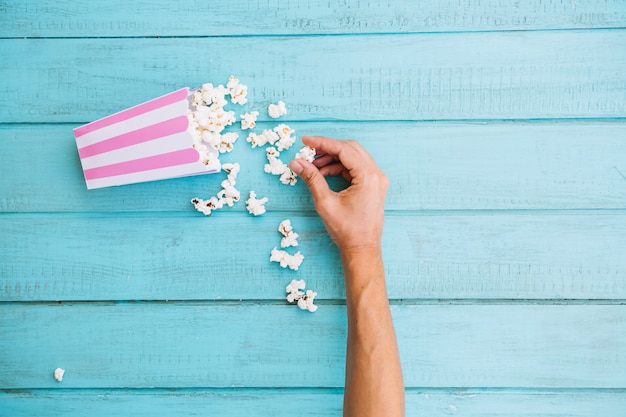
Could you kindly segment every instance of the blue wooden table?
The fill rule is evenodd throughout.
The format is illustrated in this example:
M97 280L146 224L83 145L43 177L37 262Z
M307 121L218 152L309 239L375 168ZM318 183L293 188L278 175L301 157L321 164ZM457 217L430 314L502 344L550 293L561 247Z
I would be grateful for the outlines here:
M192 209L190 197L208 198L220 189L223 173L87 191L72 132L75 127L184 86L226 82L232 73L250 88L247 109L261 111L258 130L276 126L263 109L282 99L290 112L283 118L297 133L359 139L390 177L384 244L387 279L404 372L408 416L626 416L626 2L620 0L438 1L222 1L0 1L0 416L218 415L223 416L335 416L341 414L346 328L344 288L338 254L315 213L305 184L287 187L263 171L264 151L250 148L243 135L222 161L242 164L237 187L270 197L265 216L249 217L243 203L206 217ZM278 223L288 217L296 228L305 262L296 273L269 262L269 251L279 243ZM317 313L302 311L285 301L284 287L295 277L319 293ZM67 371L61 383L52 376L57 367Z

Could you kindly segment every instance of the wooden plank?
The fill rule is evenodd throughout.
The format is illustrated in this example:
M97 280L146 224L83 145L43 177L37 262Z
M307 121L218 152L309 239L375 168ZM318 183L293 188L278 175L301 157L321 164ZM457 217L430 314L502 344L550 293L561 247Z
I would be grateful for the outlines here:
M272 101L283 99L289 107L288 120L408 120L509 119L547 118L606 118L626 116L626 98L622 88L626 79L626 30L600 30L596 31L500 32L364 36L197 38L67 39L0 39L0 88L4 99L0 101L0 122L88 122L186 85L198 86L204 82L224 82L230 74L235 74L251 88L248 108L264 109Z
M0 372L0 386L6 389L58 388L59 384L51 375L58 366L66 370L61 386L65 389L77 388L260 387L342 387L344 380L345 342L345 306L322 305L315 314L299 310L296 306L241 303L228 304L128 303L105 305L87 303L50 305L0 305L0 351L4 352ZM626 306L618 305L400 305L392 307L406 387L493 387L624 388L626 379Z
M566 209L626 208L626 124L622 121L571 121L567 122L463 123L330 123L318 122L289 124L299 134L320 134L341 138L357 138L372 153L391 181L386 210ZM180 179L87 191L71 130L75 125L5 126L0 131L4 162L0 167L0 212L127 212L166 211L189 212L189 198L213 195L219 190L224 174ZM238 161L243 168L238 178L239 189L245 194L249 189L269 197L268 211L288 210L304 211L312 209L310 194L303 183L286 188L273 176L262 172L266 158L262 148L253 149L245 142L246 132L235 129L240 135L234 151L221 157L225 161ZM290 159L299 145L281 156L286 161ZM260 123L258 130L272 128L276 123ZM233 207L234 211L245 212L244 204Z
M311 0L303 4L295 0L278 2L268 1L250 2L246 0L234 0L225 5L218 6L190 0L181 6L164 0L125 2L119 0L109 1L76 1L60 0L53 3L38 1L20 2L0 1L0 11L3 15L0 25L0 37L165 36L214 36L288 34L373 33L390 33L492 30L519 30L623 27L626 23L626 8L622 2L606 0L597 1L579 0L574 3L564 0L555 1L537 0L518 3L513 11L500 0L463 3L451 0L434 2L426 0L399 0L391 2L384 0L327 2L320 0Z
M269 215L258 218L241 215L216 215L212 217L146 217L24 218L7 216L0 219L0 301L64 300L200 300L283 300L285 286L293 279L303 279L318 292L320 299L344 299L341 267L337 253L318 218L292 214L283 216ZM390 297L394 299L626 299L626 222L624 213L588 212L578 213L470 213L387 217L383 242ZM298 271L286 270L269 261L269 252L281 242L277 227L284 218L289 218L300 237L299 248L306 258Z
M123 415L128 417L149 415L154 417L178 415L203 415L292 416L296 410L299 416L337 416L341 414L343 394L336 393L303 392L299 390L274 389L259 391L180 390L104 391L83 390L79 392L55 390L0 393L0 412L13 417L40 416L57 417ZM615 393L597 391L575 392L495 392L487 390L451 390L447 392L406 392L406 416L443 415L452 414L465 417L501 416L506 417L589 417L600 415L607 417L623 417L623 412L626 407L626 396L619 392Z

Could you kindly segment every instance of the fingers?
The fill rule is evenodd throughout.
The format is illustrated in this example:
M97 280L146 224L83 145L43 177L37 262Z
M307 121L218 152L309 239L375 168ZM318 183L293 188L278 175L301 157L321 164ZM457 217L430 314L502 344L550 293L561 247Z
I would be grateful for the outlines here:
M323 174L311 163L305 160L299 159L295 159L290 162L289 167L306 182L307 186L308 186L315 201L318 201L326 197L332 192L329 187Z
M324 156L317 158L323 160L315 164L319 167L331 162L327 159L322 159L329 156L334 160L339 160L342 165L356 177L367 165L375 165L374 161L367 151L357 142L352 140L337 140L321 136L303 136L302 140L304 144L316 149L317 153Z

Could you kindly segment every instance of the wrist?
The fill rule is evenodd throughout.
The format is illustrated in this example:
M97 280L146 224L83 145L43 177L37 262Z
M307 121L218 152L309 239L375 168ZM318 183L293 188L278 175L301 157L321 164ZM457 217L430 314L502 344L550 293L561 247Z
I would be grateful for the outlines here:
M370 262L378 259L382 259L382 245L379 243L374 243L370 244L355 245L343 247L339 247L340 255L343 263L347 262L367 260Z

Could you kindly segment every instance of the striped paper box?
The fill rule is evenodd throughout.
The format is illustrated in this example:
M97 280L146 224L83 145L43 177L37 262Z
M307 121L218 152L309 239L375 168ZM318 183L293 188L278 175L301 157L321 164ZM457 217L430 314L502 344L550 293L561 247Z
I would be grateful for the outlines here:
M98 188L165 179L217 172L221 169L217 151L209 164L205 165L199 161L199 154L193 147L193 138L187 130L189 122L185 112L189 109L189 88L184 88L73 129L88 190Z

